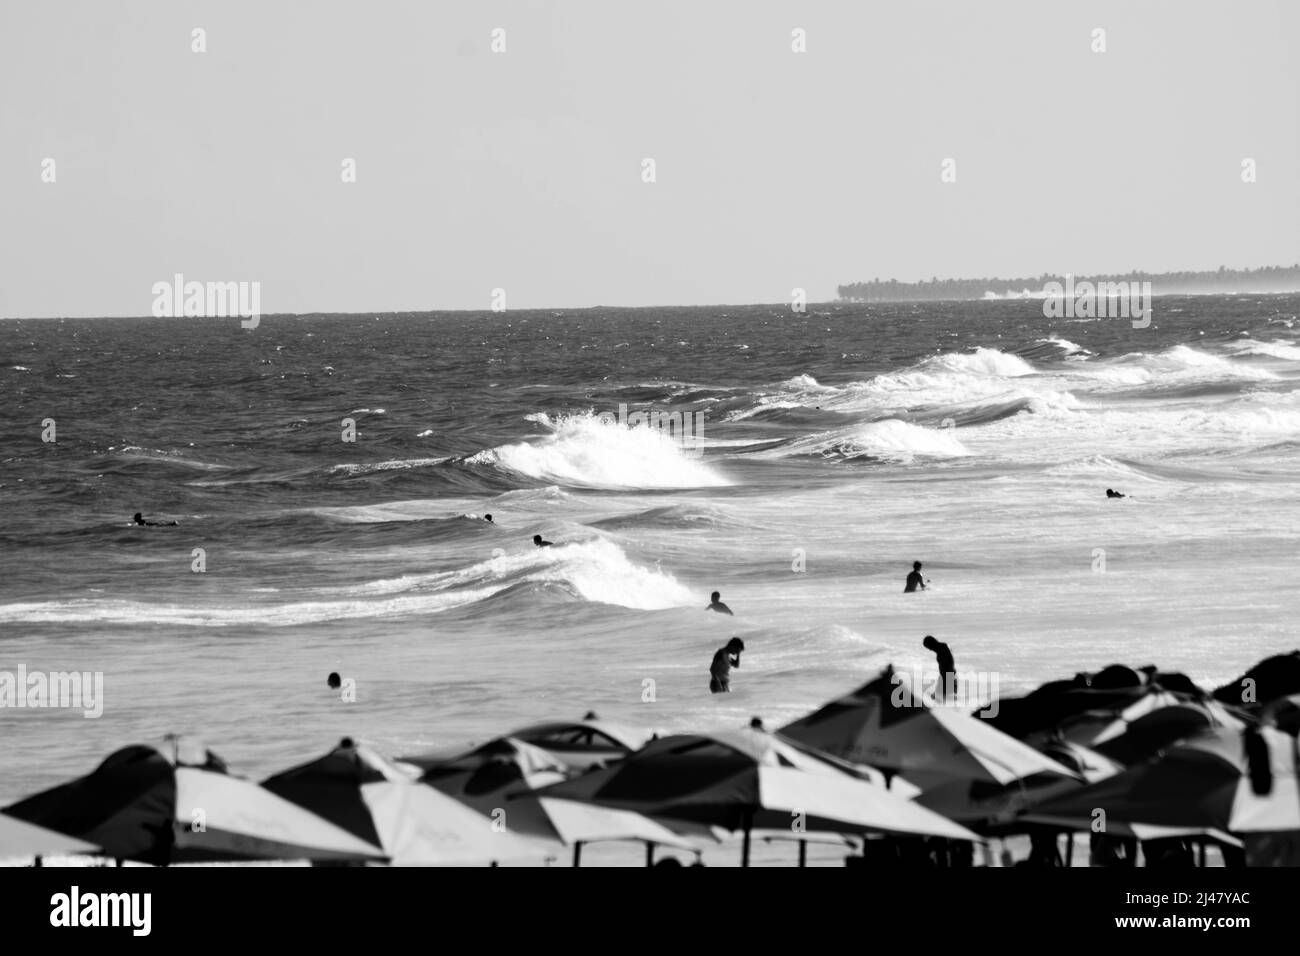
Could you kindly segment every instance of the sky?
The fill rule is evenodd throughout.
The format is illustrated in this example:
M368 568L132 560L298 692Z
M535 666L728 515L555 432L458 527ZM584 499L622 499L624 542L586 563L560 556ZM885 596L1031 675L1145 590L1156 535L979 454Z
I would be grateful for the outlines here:
M794 288L821 302L851 281L1256 267L1300 262L1300 4L1290 0L1091 2L787 0L456 0L337 2L330 0L4 0L0 5L0 317L149 315L157 281L260 282L262 313L488 309L498 288L509 308L789 302ZM1254 182L1243 182L1243 160L1254 161ZM344 161L355 161L355 182L344 182Z

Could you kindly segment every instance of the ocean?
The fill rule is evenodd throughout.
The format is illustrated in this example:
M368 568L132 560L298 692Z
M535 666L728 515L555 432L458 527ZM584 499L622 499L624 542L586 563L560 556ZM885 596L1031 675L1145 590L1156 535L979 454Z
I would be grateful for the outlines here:
M933 663L920 641L930 633L951 646L959 671L990 675L1003 696L1117 661L1183 671L1207 688L1232 678L1263 656L1295 649L1300 537L1300 295L1157 297L1148 329L1124 319L1045 318L1041 301L772 306L266 317L251 331L232 318L0 321L0 501L0 671L103 673L103 711L0 707L4 802L88 772L113 749L175 733L196 734L240 772L258 778L320 755L345 735L366 739L395 756L480 742L526 723L586 714L670 732L786 722L865 681L888 662L907 669ZM730 695L708 693L710 658L734 634L747 646ZM619 409L689 414L695 439L621 423ZM901 593L914 559L932 584L925 593ZM704 611L716 589L735 617ZM343 676L348 696L325 686L329 672ZM133 513L177 527L133 527Z

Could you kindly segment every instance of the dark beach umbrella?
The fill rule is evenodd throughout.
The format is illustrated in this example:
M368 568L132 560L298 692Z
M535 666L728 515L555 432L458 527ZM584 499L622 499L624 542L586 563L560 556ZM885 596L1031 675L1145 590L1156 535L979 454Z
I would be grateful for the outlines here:
M651 739L652 733L646 729L599 719L595 713L588 713L582 721L540 723L516 729L507 736L544 750L567 766L577 770L618 760L641 748Z
M1245 732L1219 727L1180 743L1153 760L1126 770L1099 782L1036 805L1025 816L1026 820L1078 829L1091 829L1098 809L1104 811L1108 831L1121 824L1235 832L1300 830L1300 796L1297 792L1295 738L1267 726ZM1258 752L1252 768L1251 748Z
M539 791L540 795L582 801L664 818L718 826L745 834L742 865L748 865L750 836L754 829L858 834L876 832L975 841L979 838L966 829L885 788L872 777L852 774L841 762L818 755L813 749L758 728L739 731L673 736L656 740L622 761Z
M573 776L573 771L546 751L508 736L497 739L426 770L420 780L482 814L503 821L513 832L563 843L574 848L574 865L580 864L582 846L598 841L641 841L650 848L661 845L696 851L701 841L691 840L637 813L566 800L543 797L536 792Z
M1240 706L1262 705L1281 697L1300 693L1300 649L1289 653L1266 658L1250 668L1239 678L1224 685L1213 692L1214 698L1226 704Z
M1261 715L1261 722L1275 727L1285 733L1295 737L1300 731L1300 693L1276 699L1265 707Z
M1237 730L1244 729L1244 723L1223 711L1217 703L1206 704L1178 702L1146 712L1129 721L1121 734L1092 743L1097 752L1126 766L1142 762L1177 742L1221 726ZM1069 736L1069 725L1062 731Z
M368 746L346 738L337 747L320 758L268 778L262 785L269 791L321 817L358 838L380 847L394 865L485 864L502 860L546 857L550 849L544 844L493 825L492 821L452 798L416 780L419 769L390 761Z
M982 780L954 779L926 789L915 801L942 815L984 833L1004 835L1028 830L1020 816L1023 812L1044 801L1114 775L1123 769L1121 764L1087 748L1055 738L1041 746L1041 750L1046 756L1075 773L1078 778L1064 777L1056 773L1038 773L1006 783L999 783Z
M987 721L951 707L937 706L912 689L904 676L888 668L872 681L781 729L782 735L840 758L901 774L924 789L952 779L982 780L994 784L1004 784L1042 772L1072 778L1072 772L1031 747L997 730Z
M164 747L132 746L113 753L91 774L18 802L4 811L12 816L96 844L107 856L159 865L184 862L289 859L334 860L383 859L380 849L244 779L230 775L223 760L198 743L173 738Z
M653 736L649 730L599 719L595 713L590 712L580 721L554 721L528 725L503 736L544 750L567 768L583 770L590 766L604 764L620 759L641 748ZM401 758L406 762L425 769L444 764L449 760L463 756L462 748L452 748Z

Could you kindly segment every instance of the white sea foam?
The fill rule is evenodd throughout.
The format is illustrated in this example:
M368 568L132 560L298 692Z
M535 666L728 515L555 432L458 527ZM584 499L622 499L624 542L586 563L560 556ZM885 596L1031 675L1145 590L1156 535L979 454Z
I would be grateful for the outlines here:
M573 487L612 489L667 489L726 485L730 482L699 460L688 455L667 433L643 426L630 427L589 413L551 418L541 412L527 417L552 429L552 433L535 441L507 444L481 452L466 459L467 463L485 465L527 477Z
M756 453L758 457L790 457L815 455L837 458L875 458L908 463L918 457L939 458L965 457L971 453L956 437L953 429L932 429L895 419L866 423L806 436L774 450Z
M83 600L18 603L0 606L0 623L150 624L205 627L261 625L287 626L355 618L387 618L438 613L478 602L520 583L561 584L582 600L647 610L699 604L701 598L680 584L668 571L635 565L616 543L598 538L541 549L529 547L447 572L408 575L337 588L323 588L301 593L315 598L270 605L242 604L234 607L162 606L127 600Z
M1228 347L1237 354L1263 356L1294 361L1300 361L1300 349L1295 342L1283 340L1263 341L1250 340L1239 342L1229 343Z
M432 466L447 461L447 457L432 458L406 459L367 463L346 463L334 465L329 468L329 473L357 476L386 471L403 470Z

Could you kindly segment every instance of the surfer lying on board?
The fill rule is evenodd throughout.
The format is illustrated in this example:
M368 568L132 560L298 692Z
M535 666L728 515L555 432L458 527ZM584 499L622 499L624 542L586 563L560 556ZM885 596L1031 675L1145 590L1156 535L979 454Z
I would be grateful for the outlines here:
M133 523L139 526L178 526L178 521L164 522L155 522L143 520L142 513L137 512L133 517Z
M536 547L549 547L554 546L552 542L543 539L539 533L533 536L533 542Z
M1124 498L1127 496L1111 489L1107 489L1106 494L1107 498Z

